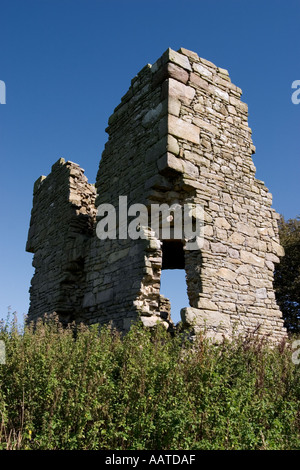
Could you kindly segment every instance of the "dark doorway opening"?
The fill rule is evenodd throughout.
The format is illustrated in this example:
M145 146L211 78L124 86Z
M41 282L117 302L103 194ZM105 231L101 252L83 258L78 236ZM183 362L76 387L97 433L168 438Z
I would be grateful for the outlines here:
M185 269L185 262L183 244L182 240L163 240L162 245L162 269Z

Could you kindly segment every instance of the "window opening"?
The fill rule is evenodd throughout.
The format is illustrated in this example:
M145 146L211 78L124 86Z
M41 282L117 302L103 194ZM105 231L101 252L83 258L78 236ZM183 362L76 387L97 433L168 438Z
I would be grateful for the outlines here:
M189 302L187 294L187 289L185 267L185 262L183 246L183 242L180 240L164 240L162 244L162 267L160 287L160 294L169 299L171 306L171 318L174 324L176 324L181 320L180 313L181 308L189 306Z

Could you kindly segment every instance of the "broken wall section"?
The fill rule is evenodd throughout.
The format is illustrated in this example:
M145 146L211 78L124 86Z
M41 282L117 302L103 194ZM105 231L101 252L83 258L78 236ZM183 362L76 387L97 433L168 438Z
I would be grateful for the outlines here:
M47 177L42 176L35 182L32 212L26 250L34 254L33 261L35 272L31 282L30 293L30 306L28 316L29 321L35 320L47 313L57 312L63 322L78 321L83 320L81 306L85 288L85 258L90 246L90 240L94 230L95 214L95 187L88 183L83 170L75 163L60 158L52 167L52 171Z
M252 155L255 151L248 122L248 106L241 101L242 90L232 83L227 70L218 67L194 53L183 48L178 51L168 50L169 58L176 66L176 72L167 79L168 107L168 134L173 146L158 164L160 173L166 174L170 169L182 174L182 190L192 193L193 202L204 206L205 218L204 241L201 251L201 259L193 252L186 252L186 266L188 289L191 307L182 312L183 321L188 324L194 323L201 328L205 322L217 331L217 323L224 323L223 331L230 332L235 323L240 331L254 330L258 326L260 332L279 339L286 334L281 313L276 303L273 282L274 263L278 263L284 252L279 242L277 220L279 216L271 206L272 196L262 181L256 179Z
M87 261L87 288L83 303L86 320L91 323L97 322L101 323L110 322L118 328L127 330L133 320L141 316L150 316L154 311L160 320L159 305L160 272L158 267L151 268L149 259L158 248L157 244L153 247L151 241L146 239L131 239L126 234L120 237L120 213L124 215L133 204L148 204L147 193L152 186L151 178L160 177L161 185L165 183L164 178L157 174L156 160L167 150L167 98L162 89L162 82L156 73L158 70L147 64L131 82L131 86L109 119L107 131L109 136L100 163L96 183L97 193L96 206L111 204L116 210L117 235L115 239L100 240L96 234L92 242L90 255ZM126 208L119 210L119 196L126 198ZM141 298L144 287L147 286L147 298L145 302ZM149 276L155 279L154 285L148 285ZM125 224L133 219L126 216ZM165 190L172 189L169 183Z

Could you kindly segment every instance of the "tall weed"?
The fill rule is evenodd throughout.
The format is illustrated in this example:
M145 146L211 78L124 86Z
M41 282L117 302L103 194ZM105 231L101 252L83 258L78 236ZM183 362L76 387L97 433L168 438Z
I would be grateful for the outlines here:
M136 323L124 337L107 326L71 326L64 328L55 317L48 317L21 330L16 323L1 325L0 340L4 340L6 348L6 364L0 365L0 449L141 449L178 450L219 449L300 449L300 418L299 409L300 387L300 366L293 364L291 350L287 343L271 347L268 342L254 336L245 338L237 336L231 341L214 344L200 335L192 343L181 334L171 337L162 327L151 331Z

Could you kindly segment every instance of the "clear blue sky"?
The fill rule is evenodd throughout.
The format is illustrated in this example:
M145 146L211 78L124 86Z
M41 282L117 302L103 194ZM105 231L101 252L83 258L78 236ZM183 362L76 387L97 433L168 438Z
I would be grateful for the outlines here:
M6 105L0 105L1 213L0 317L6 317L8 305L21 316L27 312L29 301L28 289L33 272L31 254L24 252L31 211L33 182L42 174L48 175L53 163L60 157L74 161L85 169L90 182L94 183L100 158L106 139L105 129L109 117L130 85L130 81L146 63L154 63L168 47L176 50L182 47L192 50L221 67L228 69L232 82L244 90L242 98L249 106L249 124L253 131L253 140L257 150L254 159L258 178L264 181L273 195L273 207L288 219L300 215L299 146L300 107L291 103L292 81L300 79L300 23L300 0L254 0L59 0L0 0L0 79L6 83L7 92ZM172 298L175 310L188 305L179 298ZM172 281L168 283L179 292L178 283Z

